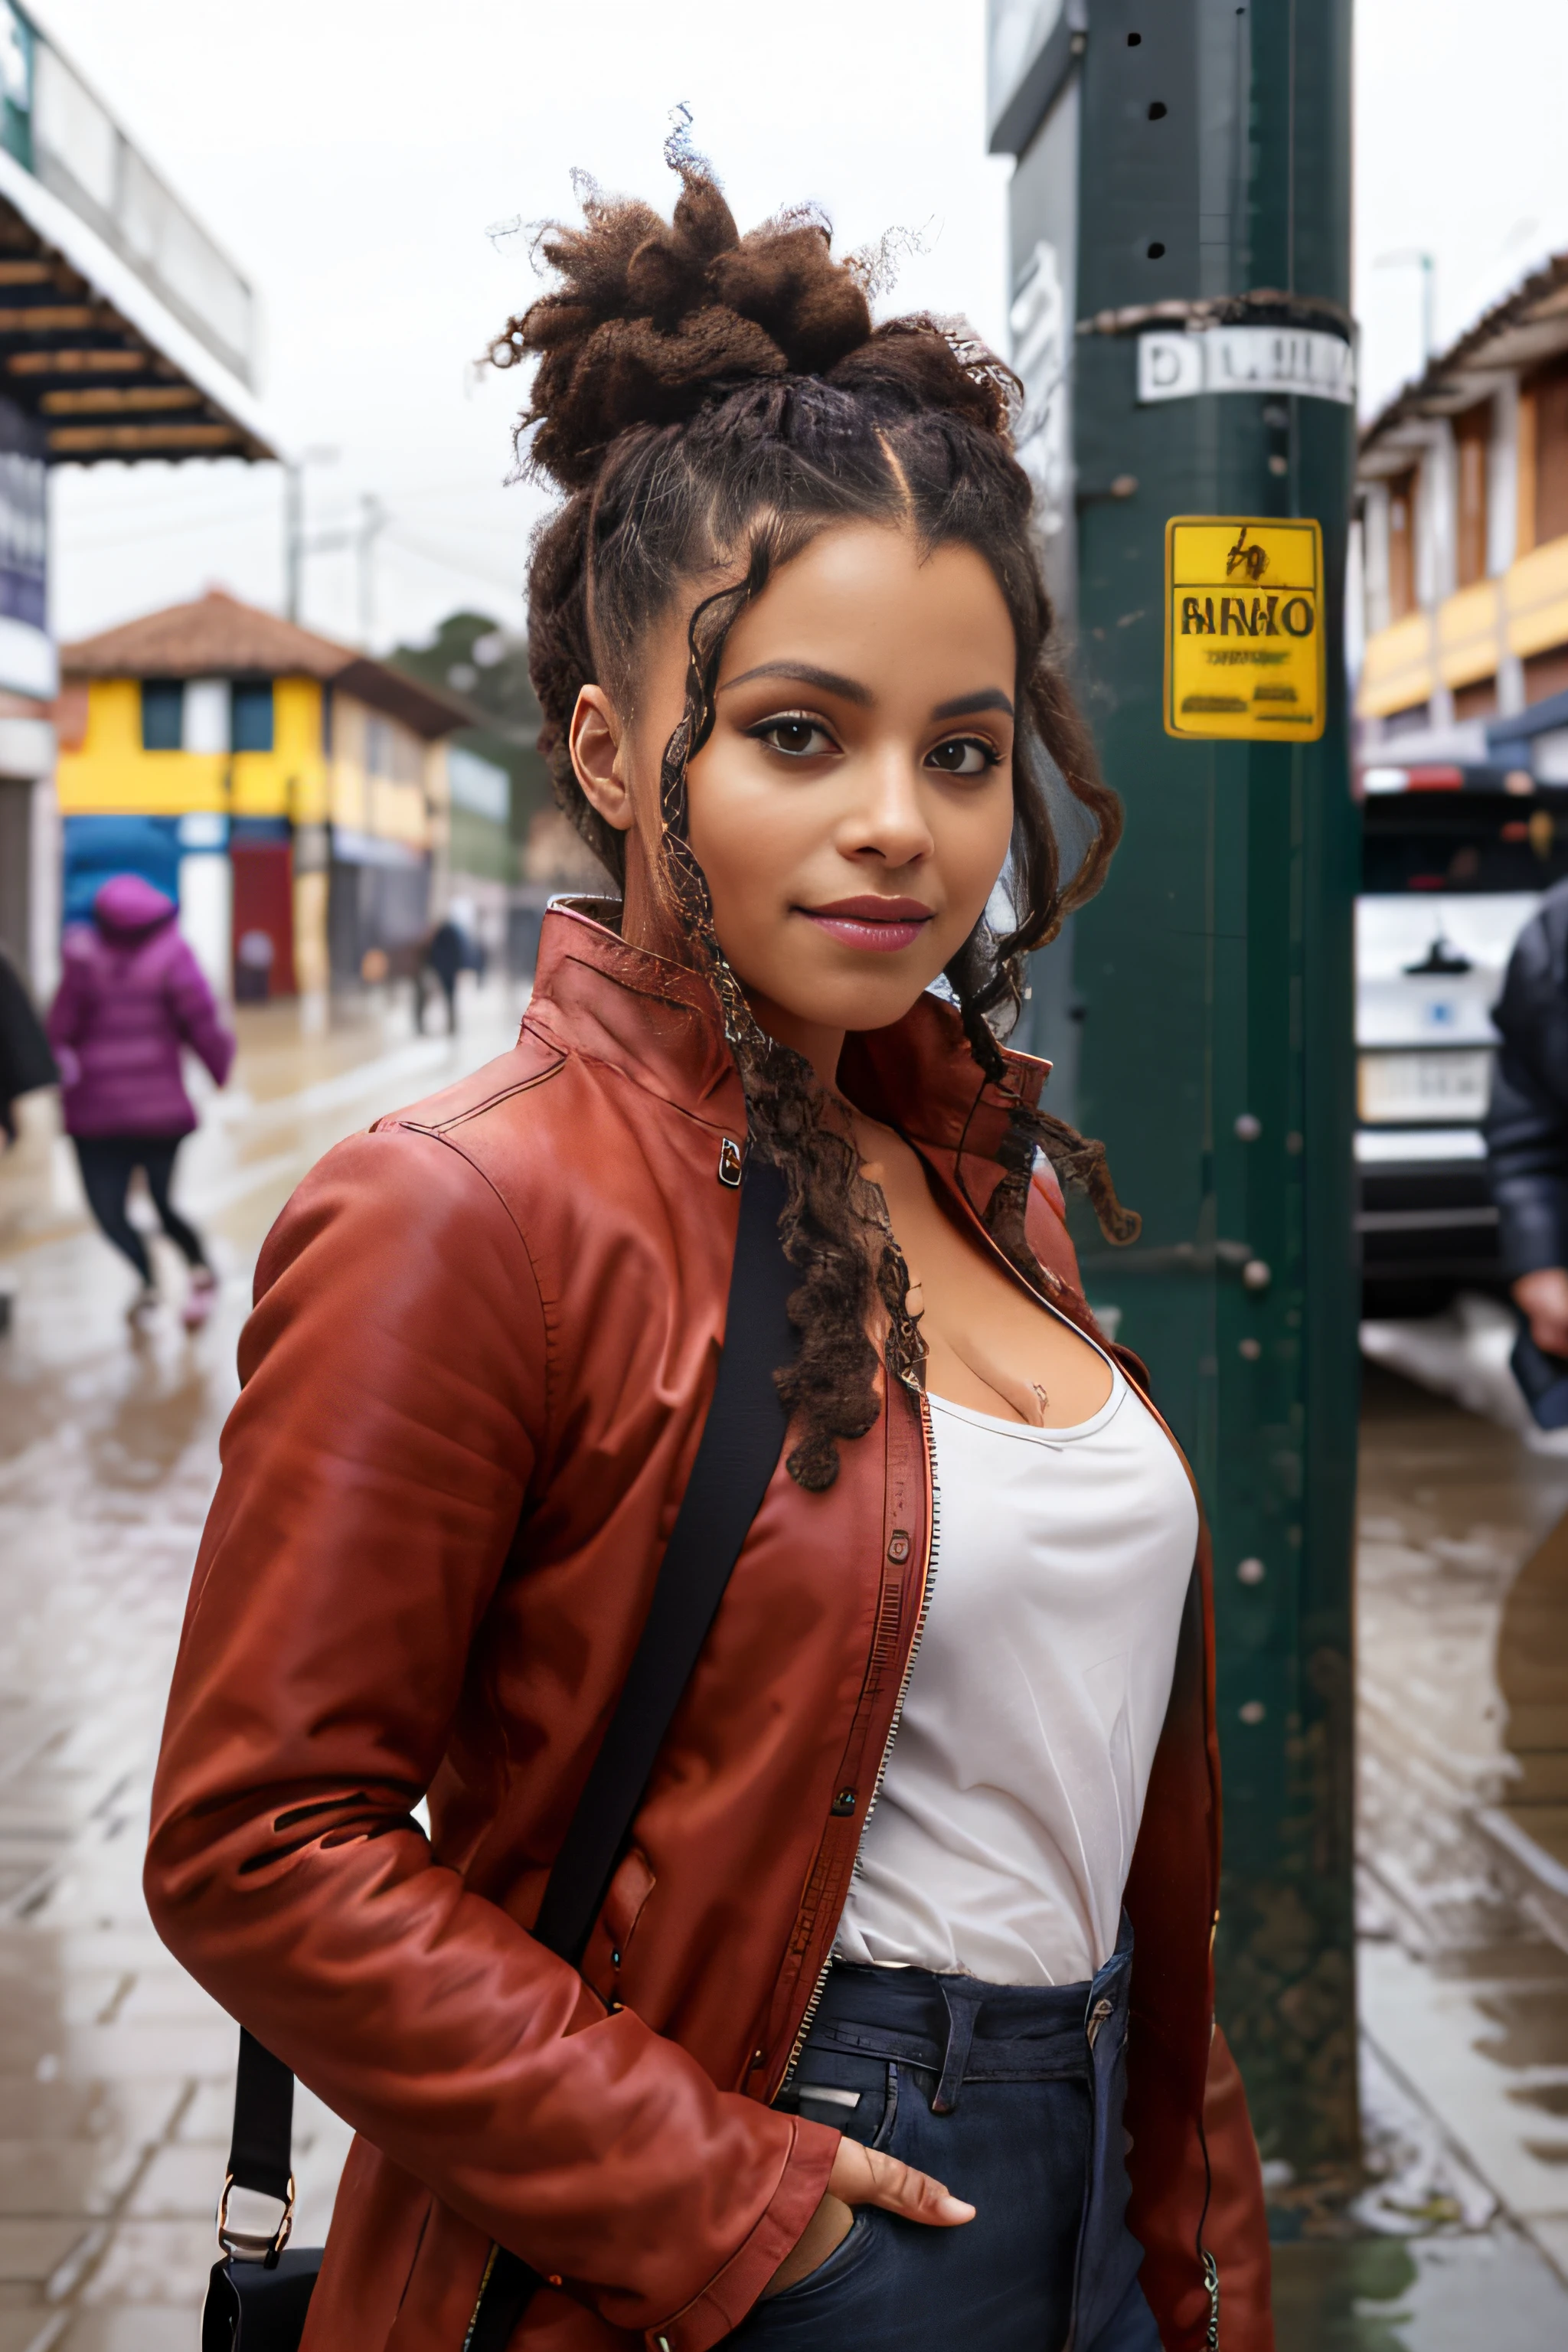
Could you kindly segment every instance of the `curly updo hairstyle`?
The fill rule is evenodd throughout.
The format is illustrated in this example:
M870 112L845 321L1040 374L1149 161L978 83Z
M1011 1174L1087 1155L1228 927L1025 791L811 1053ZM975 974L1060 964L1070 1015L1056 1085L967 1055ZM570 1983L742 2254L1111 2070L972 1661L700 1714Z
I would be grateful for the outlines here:
M534 542L529 581L531 669L545 719L540 740L561 805L610 874L624 884L626 837L605 824L580 790L568 752L568 724L584 684L599 682L624 710L635 707L640 653L650 627L688 591L689 665L686 711L662 758L660 841L648 845L656 883L692 960L711 980L746 1093L750 1148L783 1169L789 1188L782 1239L803 1280L790 1305L800 1352L778 1381L795 1433L790 1475L810 1490L833 1483L839 1439L863 1435L878 1416L876 1327L890 1374L919 1385L924 1353L880 1191L864 1179L847 1127L803 1058L761 1032L715 937L707 885L686 838L686 769L711 732L714 692L728 628L775 572L825 530L860 521L905 528L928 550L964 544L988 562L1005 598L1016 638L1019 726L1005 929L980 921L946 971L979 1072L1010 1106L1003 1178L986 1212L994 1240L1037 1287L1045 1278L1025 1239L1024 1210L1037 1151L1089 1196L1108 1237L1131 1240L1138 1223L1117 1202L1100 1147L1022 1099L997 1042L1020 1004L1024 959L1099 887L1121 830L1120 803L1100 779L1090 740L1047 650L1053 619L1031 528L1031 488L1011 445L1016 379L963 328L921 314L873 326L868 299L870 264L834 260L828 224L809 207L787 213L742 237L711 172L677 132L666 152L682 184L670 223L647 205L585 187L582 226L553 226L539 240L557 283L505 328L489 352L496 365L538 363L518 436L532 435L528 462L566 495ZM1042 780L1042 753L1085 812L1089 845L1065 882ZM731 583L699 599L693 583L717 576Z

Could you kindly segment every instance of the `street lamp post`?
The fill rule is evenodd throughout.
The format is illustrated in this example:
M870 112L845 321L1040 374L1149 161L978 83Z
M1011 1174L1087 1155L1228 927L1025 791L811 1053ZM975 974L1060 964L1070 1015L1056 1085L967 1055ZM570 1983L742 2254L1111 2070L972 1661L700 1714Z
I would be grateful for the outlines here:
M1424 369L1436 352L1436 256L1426 249L1405 248L1377 257L1373 264L1377 268L1414 267L1421 271L1422 362Z
M301 619L304 556L310 551L305 530L305 477L308 467L335 464L340 453L336 448L318 446L305 448L294 457L284 459L285 523L285 607L287 617L297 625Z

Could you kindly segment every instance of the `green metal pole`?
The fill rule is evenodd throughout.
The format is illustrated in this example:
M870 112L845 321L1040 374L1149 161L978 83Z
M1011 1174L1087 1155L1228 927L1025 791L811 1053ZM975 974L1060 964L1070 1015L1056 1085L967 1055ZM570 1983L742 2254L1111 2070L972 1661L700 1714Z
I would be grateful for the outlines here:
M1089 1297L1122 1309L1121 1336L1150 1362L1156 1394L1192 1457L1214 1526L1226 1829L1218 1958L1220 2017L1244 2069L1262 2151L1303 2175L1333 2175L1356 2158L1352 1841L1351 1537L1358 1402L1352 1192L1352 917L1360 842L1348 783L1342 593L1353 458L1353 410L1295 391L1214 392L1140 404L1140 334L1225 320L1349 335L1350 0L1089 0L1080 53L1074 415L1079 665L1108 773L1127 803L1127 833L1108 888L1077 920L1072 974L1081 1018L1077 1118L1106 1142L1121 1196L1144 1214L1142 1239L1123 1254L1083 1235ZM1163 727L1163 535L1170 515L1311 517L1321 521L1327 563L1328 722L1318 741L1175 741ZM1189 306L1246 297L1217 314Z

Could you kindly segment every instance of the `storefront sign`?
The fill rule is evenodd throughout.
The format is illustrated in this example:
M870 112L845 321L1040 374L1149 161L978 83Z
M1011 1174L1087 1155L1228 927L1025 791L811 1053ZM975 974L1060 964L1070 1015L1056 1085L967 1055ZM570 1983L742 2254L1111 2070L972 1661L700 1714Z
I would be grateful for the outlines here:
M1141 334L1138 344L1138 399L1143 404L1209 393L1294 394L1353 405L1355 395L1354 354L1349 343L1334 334L1310 330L1265 326L1211 327L1201 331L1156 331Z
M1184 738L1314 741L1323 732L1326 698L1321 532L1317 520L1245 518L1173 517L1166 526L1166 633L1164 722L1167 733Z

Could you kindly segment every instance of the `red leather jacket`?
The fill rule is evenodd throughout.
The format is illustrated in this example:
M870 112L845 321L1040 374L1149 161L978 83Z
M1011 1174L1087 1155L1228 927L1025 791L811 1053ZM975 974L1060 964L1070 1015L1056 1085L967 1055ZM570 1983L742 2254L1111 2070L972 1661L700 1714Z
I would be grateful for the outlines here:
M548 918L532 1001L516 1049L457 1087L331 1151L297 1192L263 1249L217 1490L193 1583L155 1790L146 1893L161 1935L197 1979L357 2129L305 2336L306 2352L460 2352L492 2239L562 2284L537 2295L513 2341L528 2352L707 2352L752 2305L823 2195L838 2135L771 2108L826 1962L931 1576L930 1456L921 1400L896 1385L827 1493L806 1494L778 1469L741 1556L578 1973L530 1938L528 1927L630 1658L699 1440L721 1343L739 1196L718 1179L721 1142L744 1136L743 1097L704 982L621 940L579 908ZM1210 1947L1219 1842L1207 1567L1202 1553L1127 1896L1137 1937L1130 2055L1134 2229L1148 2251L1142 2277L1169 2352L1198 2352L1208 2337L1204 2250L1218 2261L1226 2352L1268 2352L1262 2186L1239 2084L1212 2026ZM896 1028L850 1041L843 1082L921 1150L951 1214L979 1234L1006 1115L944 1007L925 997ZM1037 1184L1030 1234L1069 1311L1089 1323L1057 1195ZM1012 1081L1037 1092L1045 1066L1013 1056ZM410 1814L428 1790L430 1839Z

